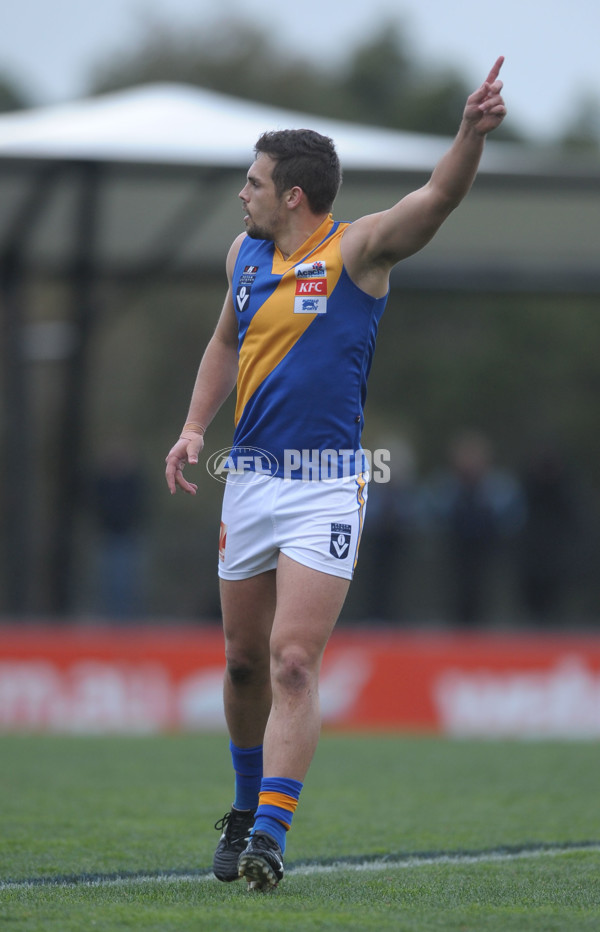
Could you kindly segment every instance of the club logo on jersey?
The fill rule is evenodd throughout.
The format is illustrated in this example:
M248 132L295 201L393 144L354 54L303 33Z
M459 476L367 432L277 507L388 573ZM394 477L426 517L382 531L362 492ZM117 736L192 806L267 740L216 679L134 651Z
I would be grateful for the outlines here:
M343 559L347 557L349 553L351 537L351 526L343 523L332 523L331 528L330 551L331 555L338 559Z
M243 272L240 277L236 292L236 304L237 310L241 313L246 310L250 299L251 287L255 280L259 267L250 265L244 267Z
M301 313L324 314L327 310L327 278L325 262L318 260L312 263L302 263L295 267L296 283L294 305L294 313Z

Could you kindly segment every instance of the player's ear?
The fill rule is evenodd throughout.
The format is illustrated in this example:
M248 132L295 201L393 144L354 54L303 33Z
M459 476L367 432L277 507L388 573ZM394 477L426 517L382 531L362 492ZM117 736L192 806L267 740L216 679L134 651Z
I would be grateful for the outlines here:
M291 209L295 209L305 197L303 189L298 186L295 186L286 192L285 197L286 206Z

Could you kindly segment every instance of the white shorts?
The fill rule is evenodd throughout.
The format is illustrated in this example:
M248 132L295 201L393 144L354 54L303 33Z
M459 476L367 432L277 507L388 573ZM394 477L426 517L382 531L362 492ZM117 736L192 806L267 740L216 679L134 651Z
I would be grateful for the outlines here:
M367 499L368 479L366 475L314 481L269 477L248 471L238 475L228 477L224 494L219 549L219 576L225 579L245 579L276 567L280 552L303 565L333 575L351 579L356 564Z

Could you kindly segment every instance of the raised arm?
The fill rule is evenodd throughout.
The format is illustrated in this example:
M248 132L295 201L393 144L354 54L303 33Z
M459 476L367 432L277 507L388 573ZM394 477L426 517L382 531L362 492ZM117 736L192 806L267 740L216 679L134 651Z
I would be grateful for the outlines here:
M344 236L342 246L345 265L353 280L366 291L380 297L387 289L389 271L396 263L419 250L431 240L443 222L469 191L477 171L487 134L499 126L507 112L501 95L502 83L498 77L504 58L499 56L484 83L467 100L459 130L453 144L436 166L429 180L424 186L409 194L388 210L363 217L350 226Z
M237 326L232 298L231 282L235 260L244 233L234 243L227 258L228 290L218 323L202 357L196 378L184 427L179 438L166 457L166 482L173 495L179 487L193 496L197 490L196 484L187 481L182 472L187 463L196 464L204 443L204 433L216 414L235 386L238 368Z

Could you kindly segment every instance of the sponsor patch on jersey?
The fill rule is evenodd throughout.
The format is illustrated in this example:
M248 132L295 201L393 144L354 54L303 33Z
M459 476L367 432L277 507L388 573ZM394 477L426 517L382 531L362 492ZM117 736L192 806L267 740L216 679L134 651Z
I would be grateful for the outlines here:
M334 522L331 526L330 554L338 559L344 559L349 555L352 529L350 525Z
M295 271L297 279L326 278L326 262L319 260L311 263L301 263L297 265Z
M236 291L236 304L237 310L241 313L247 309L249 303L251 292L251 287L255 280L259 267L250 265L246 265L240 277Z
M324 314L327 310L327 279L325 262L318 260L312 263L301 263L295 268L296 284L294 306L294 313L301 313Z

